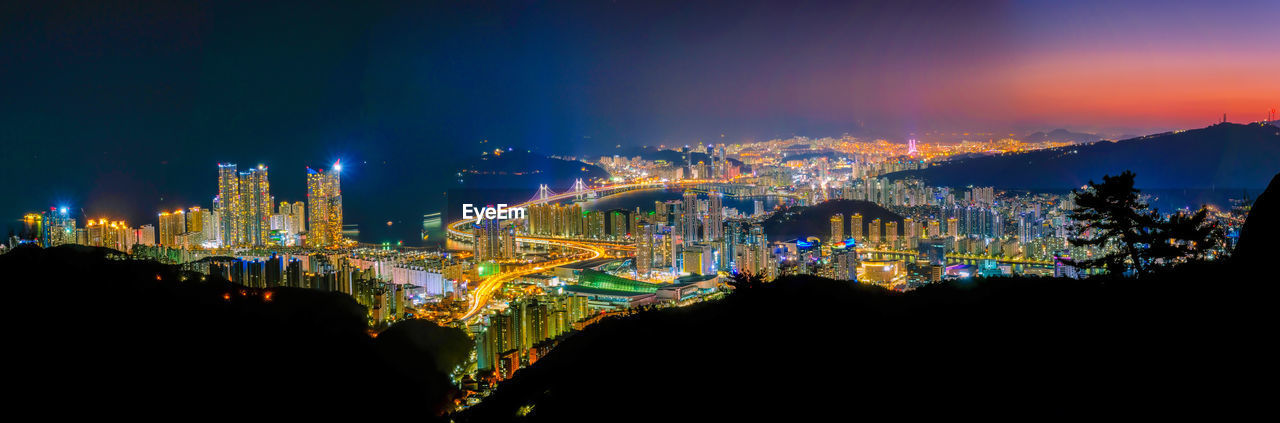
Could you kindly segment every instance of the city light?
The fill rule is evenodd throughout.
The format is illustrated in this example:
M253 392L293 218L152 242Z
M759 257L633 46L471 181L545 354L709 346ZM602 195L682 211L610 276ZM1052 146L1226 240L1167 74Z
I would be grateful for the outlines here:
M27 387L17 401L37 411L225 410L248 416L252 405L392 419L405 412L429 421L714 421L874 419L877 410L962 416L974 403L978 413L1033 407L1032 416L1119 405L1147 415L1204 404L1218 418L1264 402L1217 376L1258 374L1268 361L1246 343L1268 333L1280 159L1279 54L1273 54L1277 1L1098 2L712 2L693 4L657 2L354 4L309 3L302 8L226 3L137 7L19 6L6 41L3 182L6 235L0 242L0 273L10 297L14 386ZM358 155L353 175L335 155Z

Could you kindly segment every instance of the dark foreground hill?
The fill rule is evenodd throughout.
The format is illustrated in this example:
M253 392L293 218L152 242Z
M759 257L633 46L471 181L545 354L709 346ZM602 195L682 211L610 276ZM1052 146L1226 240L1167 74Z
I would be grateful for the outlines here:
M896 419L1072 416L1121 418L1158 416L1238 418L1260 411L1272 394L1254 387L1276 376L1276 364L1268 346L1276 323L1273 255L1274 223L1278 217L1275 203L1279 183L1261 196L1242 236L1238 257L1226 263L1187 265L1142 280L1003 278L936 284L902 294L870 286L807 276L784 277L775 282L736 291L723 300L605 320L570 337L534 365L520 371L481 404L454 417L467 422L534 421L839 421L891 416Z
M956 160L922 170L898 172L890 175L892 179L918 177L940 186L991 186L1013 189L1066 189L1080 187L1104 174L1114 175L1132 169L1140 178L1143 189L1174 188L1256 188L1264 186L1280 168L1280 130L1273 126L1253 124L1245 125L1228 123L1176 133L1160 134L1114 142L1105 141L1026 153Z
M469 342L462 332L422 322L395 325L376 339L369 336L365 309L346 294L287 288L264 290L249 289L222 281L201 281L198 275L181 273L176 267L151 262L111 259L117 252L100 248L65 246L48 249L24 247L0 256L0 280L4 281L5 380L14 389L5 400L50 416L72 414L185 417L209 413L246 414L262 410L299 414L364 412L376 407L383 413L410 413L418 418L442 411L455 393L445 373L469 351ZM380 396L390 391L396 401L415 404L412 410L382 405Z
M784 212L771 215L764 223L764 228L771 241L785 241L795 239L804 239L809 236L816 236L826 242L831 234L830 217L836 213L843 213L845 221L845 233L852 232L852 217L855 213L863 215L863 234L868 233L869 225L876 219L881 219L881 224L897 221L901 234L903 217L872 202L857 200L846 200L840 199L825 202L807 207L793 207Z
M922 417L1069 415L1203 413L1241 415L1267 395L1240 382L1273 371L1261 337L1274 325L1266 305L1236 291L1249 280L1113 282L1042 279L998 279L931 286L901 296L876 288L812 277L788 277L751 292L737 292L723 301L605 321L564 341L557 349L501 386L494 396L456 418L465 421L585 421L614 414L631 421L831 421L873 416Z

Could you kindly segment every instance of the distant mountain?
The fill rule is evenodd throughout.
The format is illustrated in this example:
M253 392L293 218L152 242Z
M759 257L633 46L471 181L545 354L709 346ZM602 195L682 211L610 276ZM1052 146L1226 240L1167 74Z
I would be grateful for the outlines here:
M1056 129L1047 133L1043 132L1036 132L1025 137L1022 141L1029 142L1047 142L1045 141L1060 142L1085 143L1098 141L1104 139L1100 136L1095 134L1071 132L1065 129Z
M458 177L463 188L510 189L537 189L540 184L546 184L557 190L574 185L574 181L579 178L587 182L598 179L606 179L610 176L608 172L594 165L578 161L563 160L523 151L509 151L498 154L489 154L462 161L458 170Z
M852 232L850 216L861 214L863 218L863 234L868 233L868 227L874 219L880 219L883 224L891 221L899 223L899 234L903 230L902 225L903 217L872 202L840 199L825 202L809 207L793 207L770 216L764 223L764 228L771 241L784 241L815 236L825 241L831 236L830 217L836 213L843 213L846 221L846 232Z
M1104 174L1114 175L1126 170L1135 171L1139 187L1150 189L1176 188L1263 188L1280 168L1280 128L1264 125L1223 123L1200 129L1152 135L1115 142L1104 141L1053 149L950 161L927 169L899 172L888 175L890 179L917 177L939 186L991 186L1014 189L1067 189L1083 186L1090 180L1099 181Z

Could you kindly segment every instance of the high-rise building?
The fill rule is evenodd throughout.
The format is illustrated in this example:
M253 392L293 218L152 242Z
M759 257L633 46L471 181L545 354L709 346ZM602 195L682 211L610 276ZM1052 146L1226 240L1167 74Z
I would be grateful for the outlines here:
M692 191L685 191L683 196L682 221L682 231L684 243L689 244L696 242L698 240L699 224L699 217L697 211L697 194Z
M830 217L831 231L830 243L832 244L844 240L844 217L842 213L836 213Z
M198 206L194 206L189 209L186 214L185 232L187 236L187 239L191 246L197 247L203 245L208 236L205 231L206 222L212 218L210 210Z
M647 276L652 270L654 251L654 227L652 224L642 223L637 231L637 239L636 258L635 262L637 273L643 276Z
M215 210L219 215L219 226L220 238L224 246L240 245L240 240L239 236L243 231L239 217L242 212L242 206L240 202L238 173L236 163L218 163L218 195L215 201Z
M160 237L159 244L168 247L173 247L179 245L178 239L179 235L184 233L186 229L185 214L184 210L178 210L173 212L163 212L159 214L159 233Z
M851 237L860 242L863 241L863 219L860 213L856 213L851 216L850 221L850 227Z
M295 233L292 227L293 226L293 222L291 218L292 214L292 203L285 201L281 201L278 205L276 212L272 218L272 228L282 230L288 233Z
M473 249L475 260L482 261L496 259L501 257L500 231L497 219L484 219L472 228L474 242ZM312 228L317 227L313 222Z
M139 245L152 246L156 245L156 227L148 224L149 225L144 225L135 230L134 238L136 238Z
M834 263L835 263L834 276L837 279L847 280L857 282L857 270L859 263L857 253L855 249L849 248L835 254Z
M516 257L517 253L517 244L516 240L517 236L515 224L513 223L508 223L501 231L501 242L502 246L501 251L501 257L504 259L512 259Z
M220 212L216 211L210 212L206 210L207 214L204 219L202 232L204 235L204 244L211 247L217 247L222 245L221 233L220 228L221 216Z
M133 244L139 242L133 239L133 232L124 221L109 221L105 219L89 220L84 229L84 239L78 239L77 243L84 245L107 247L124 252L129 252Z
M342 241L343 218L340 179L341 164L336 162L329 172L307 168L307 217L309 221L307 235L307 244L312 247L331 247L340 245Z
M609 235L614 238L620 240L624 238L628 233L628 218L625 212L620 210L614 210L609 212L608 216L610 229L609 230Z
M42 233L40 236L40 242L42 246L49 247L66 244L71 244L76 242L76 220L69 215L66 206L60 209L51 207L50 211L42 213L43 217Z
M874 219L870 224L869 229L868 239L871 244L876 244L880 242L880 235L882 227L881 219Z
M597 210L591 210L593 211L588 211L584 217L584 233L588 238L595 239L605 239L607 234L605 222L605 212Z
M240 222L241 231L237 245L248 245L259 246L264 245L269 238L270 228L270 218L273 208L273 199L270 194L267 166L259 165L258 167L238 173L239 180L240 214L237 218Z
M714 191L709 194L707 219L705 229L707 241L715 241L723 238L723 227L724 217L722 199L724 194Z
M291 233L296 235L306 231L306 222L305 218L306 214L305 203L301 201L295 201L290 208L290 212L289 216Z
M886 241L890 244L890 248L896 248L896 244L898 239L898 234L899 234L897 222L890 221L885 223L885 229L884 234Z

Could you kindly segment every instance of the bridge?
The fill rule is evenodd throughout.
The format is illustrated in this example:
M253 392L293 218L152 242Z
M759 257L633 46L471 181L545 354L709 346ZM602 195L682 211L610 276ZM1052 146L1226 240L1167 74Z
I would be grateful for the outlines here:
M467 321L476 317L487 305L492 296L504 284L517 278L542 271L549 268L601 257L611 257L610 252L624 253L635 248L633 244L617 241L574 239L520 235L516 237L517 244L557 246L577 250L578 254L549 261L529 264L484 278L472 292L470 303L466 311L455 317L460 321ZM551 191L547 185L541 185L535 195L529 200L510 207L517 208L546 203L582 198L607 196L629 191L646 189L685 188L724 182L711 180L687 180L672 182L665 182L653 179L624 184L590 187L580 179L568 190L559 194ZM467 228L474 220L459 220L446 225L449 239L466 243L474 242L474 236Z

